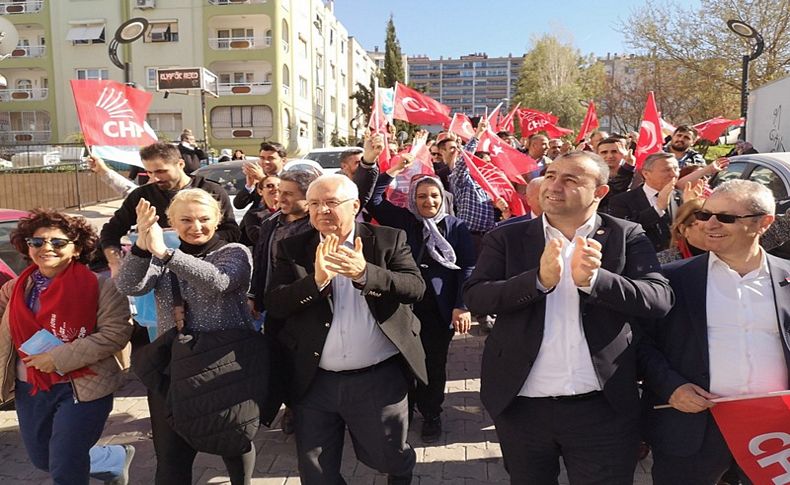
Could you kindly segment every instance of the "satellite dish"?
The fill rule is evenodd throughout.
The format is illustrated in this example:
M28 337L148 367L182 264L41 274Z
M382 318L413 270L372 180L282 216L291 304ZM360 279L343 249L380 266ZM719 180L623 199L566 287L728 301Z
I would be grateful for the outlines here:
M128 20L119 26L115 33L114 38L117 42L122 44L134 42L144 34L149 24L148 20L144 18L139 17Z
M19 37L16 27L8 20L4 17L0 17L0 59L9 56L18 45Z

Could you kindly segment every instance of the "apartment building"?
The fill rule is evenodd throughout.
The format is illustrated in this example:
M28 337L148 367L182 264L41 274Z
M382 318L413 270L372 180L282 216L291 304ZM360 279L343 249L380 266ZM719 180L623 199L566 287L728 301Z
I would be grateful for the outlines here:
M475 53L455 59L449 58L430 59L426 56L409 56L408 61L409 80L412 84L455 111L459 111L475 115L481 115L497 106L500 102L507 108L516 91L516 87L524 57L514 57L511 53L506 57L489 57L484 53Z
M303 155L313 147L329 146L333 132L346 139L352 131L350 123L358 111L349 97L358 81L367 84L375 64L335 17L331 0L0 0L0 13L15 24L20 34L20 44L11 57L0 62L0 72L7 80L7 87L0 90L0 143L58 143L80 130L68 80L75 79L111 79L124 82L124 73L109 61L108 45L119 25L130 18L143 17L150 23L142 38L118 48L118 58L130 64L129 79L155 95L147 118L152 127L163 136L174 140L183 128L191 128L198 138L202 138L203 126L200 96L156 93L156 70L168 67L206 67L219 77L218 98L207 97L208 142L213 149L240 148L253 154L262 140L280 141L293 156Z

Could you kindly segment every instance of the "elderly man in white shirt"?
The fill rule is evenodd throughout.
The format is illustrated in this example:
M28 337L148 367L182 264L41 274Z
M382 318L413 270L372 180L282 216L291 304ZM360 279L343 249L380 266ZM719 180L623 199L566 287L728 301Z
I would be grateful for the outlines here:
M759 238L774 221L775 201L770 191L759 183L743 180L733 180L718 186L696 217L702 227L709 253L668 265L663 269L676 295L676 304L666 318L651 325L639 348L640 363L645 375L646 438L653 448L654 463L652 472L654 484L701 483L716 483L731 465L733 458L709 410L717 397L764 393L790 389L788 378L790 319L790 290L786 282L790 273L790 262L767 254L759 245ZM671 409L653 409L654 405L669 403Z

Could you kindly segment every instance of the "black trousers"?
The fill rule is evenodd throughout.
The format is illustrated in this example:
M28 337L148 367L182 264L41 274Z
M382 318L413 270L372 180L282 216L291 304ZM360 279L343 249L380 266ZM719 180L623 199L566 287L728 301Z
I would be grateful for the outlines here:
M505 466L511 477L511 483L522 485L544 485L557 484L560 470L559 459L562 455L570 485L632 485L637 459L639 440L637 412L631 416L615 412L600 392L591 397L575 400L557 400L550 398L531 398L517 397L505 411L494 419L503 454Z
M711 413L707 411L707 423L705 436L698 452L688 457L681 457L672 455L653 449L653 459L652 476L654 485L669 485L683 483L706 485L715 485L719 480L730 468L733 462L733 457ZM739 468L736 472L743 485L751 485L751 482Z
M192 485L192 467L197 451L190 446L185 440L172 429L166 419L169 412L165 399L158 394L149 390L147 395L150 415L153 440L157 462L155 485ZM250 442L250 450L243 455L232 457L221 457L227 468L232 485L249 485L251 481L255 460L256 453L254 445Z
M425 351L428 382L427 385L417 381L416 386L410 397L410 404L415 404L421 415L427 419L437 417L442 411L442 405L444 401L444 392L447 378L446 366L449 349L454 333L449 322L443 322L435 304L430 305L425 301L429 299L427 294L425 300L414 306L414 311L421 323L420 338Z

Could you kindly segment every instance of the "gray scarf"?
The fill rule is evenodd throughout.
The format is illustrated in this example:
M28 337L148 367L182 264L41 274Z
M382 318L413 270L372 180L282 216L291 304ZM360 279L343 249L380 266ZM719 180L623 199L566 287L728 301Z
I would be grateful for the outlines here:
M421 183L429 183L435 185L439 190L442 196L442 200L444 203L444 191L441 181L434 176L425 175L413 178L410 183L408 198L408 208L415 218L423 223L423 236L426 241L425 245L428 252L432 259L436 261L444 267L455 270L460 269L456 264L456 255L454 250L447 240L443 237L438 227L438 223L442 221L447 215L446 211L441 207L435 216L431 218L426 218L421 215L417 207L416 198L417 186Z

